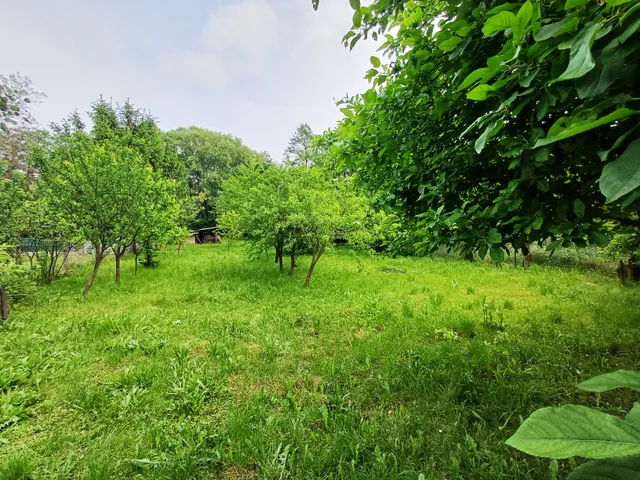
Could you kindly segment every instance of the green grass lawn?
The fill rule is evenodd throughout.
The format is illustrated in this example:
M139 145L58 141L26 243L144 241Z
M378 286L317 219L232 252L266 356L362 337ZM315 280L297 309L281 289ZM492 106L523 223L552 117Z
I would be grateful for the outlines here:
M301 287L309 260L304 258L294 277L279 273L272 260L246 261L241 248L216 245L188 247L180 257L168 251L156 269L143 269L134 277L132 259L125 261L122 286L113 284L113 261L104 264L87 302L80 295L89 267L79 268L52 286L40 287L33 302L15 307L11 320L0 332L0 478L69 479L197 478L334 479L451 479L552 479L550 461L524 456L503 444L523 420L538 407L570 402L596 406L597 398L574 388L581 379L620 368L638 368L640 342L640 296L637 288L622 288L615 277L599 272L536 266L527 270L447 259L391 259L356 256L348 250L330 252L319 263L309 288ZM600 395L599 407L620 416L635 400L632 393L620 391ZM561 461L559 478L564 478L572 466Z

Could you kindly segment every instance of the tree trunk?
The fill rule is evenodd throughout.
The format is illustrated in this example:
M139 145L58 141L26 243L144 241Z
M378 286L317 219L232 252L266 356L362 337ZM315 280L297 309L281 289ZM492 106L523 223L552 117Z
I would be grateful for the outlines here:
M290 268L288 274L291 275L294 273L295 263L295 245L293 245L291 249L290 256Z
M139 274L138 273L139 258L140 252L136 251L135 256L135 275Z
M121 271L121 260L122 254L116 254L115 256L116 270L116 282L119 286L121 282L121 277L120 273Z
M88 293L96 277L98 270L103 259L104 251L103 247L98 248L100 249L96 249L96 257L93 270L84 288L83 295L85 299L88 298Z
M181 250L183 246L183 243L179 243L177 251L177 255L180 256Z
M283 250L282 246L280 246L279 251L279 268L280 272L283 272Z
M1 317L3 321L4 321L8 320L9 316L9 309L8 300L6 292L6 287L2 286L0 288L0 303Z
M309 286L310 280L313 273L315 267L318 261L324 252L325 251L325 247L323 247L317 254L313 251L312 257L312 261L306 277L305 284L304 283L305 286Z

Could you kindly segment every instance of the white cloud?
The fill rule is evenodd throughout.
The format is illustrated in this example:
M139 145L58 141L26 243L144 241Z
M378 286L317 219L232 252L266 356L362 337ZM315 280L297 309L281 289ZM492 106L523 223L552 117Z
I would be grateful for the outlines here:
M250 75L259 75L265 67L269 56L277 44L278 19L274 10L266 0L242 0L241 2L226 5L210 15L198 38L191 47L180 52L169 54L160 58L161 64L167 71L177 73L190 80L197 85L218 88L225 87L228 83Z

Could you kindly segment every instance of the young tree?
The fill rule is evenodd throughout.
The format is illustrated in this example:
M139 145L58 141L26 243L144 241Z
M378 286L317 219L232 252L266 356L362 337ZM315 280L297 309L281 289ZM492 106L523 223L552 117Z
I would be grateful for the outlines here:
M223 212L218 216L217 223L224 239L226 239L228 249L230 249L233 241L240 238L242 234L240 227L240 219L238 213L233 210Z
M374 1L365 7L356 1L353 28L343 39L352 48L362 37L384 38L382 48L390 59L371 58L372 68L366 76L374 83L369 91L343 102L345 116L339 129L341 161L352 168L370 189L383 197L390 208L418 221L419 249L428 253L440 247L459 250L465 256L489 254L496 261L501 261L509 247L526 253L531 242L546 242L550 251L565 245L607 244L604 225L608 220L638 228L640 131L637 127L640 92L638 54L640 13L635 2L544 2L533 0L516 2L467 0L444 3Z
M118 248L131 239L131 220L139 210L141 198L146 195L152 174L151 168L145 165L139 155L130 148L108 142L99 146L86 134L79 132L74 134L58 136L49 148L40 148L34 154L41 171L42 179L47 187L53 207L64 213L66 218L92 245L95 251L95 261L93 270L85 286L83 293L86 298L104 258L110 248Z
M303 167L291 168L270 166L265 168L243 169L239 175L225 182L219 204L223 215L236 211L238 229L247 240L250 254L256 256L274 246L276 254L275 259L280 271L284 271L284 255L288 253L291 260L289 273L294 273L297 251L307 251L312 253L311 263L304 285L309 284L313 272L320 258L336 239L345 239L353 244L364 243L367 208L363 199L357 195L348 181L335 182L320 169Z
M40 281L47 284L55 281L74 246L81 243L81 239L71 223L67 221L62 212L53 208L45 194L39 190L39 197L25 202L18 212L21 239L24 244L22 248L29 258L32 267L35 258L40 271Z

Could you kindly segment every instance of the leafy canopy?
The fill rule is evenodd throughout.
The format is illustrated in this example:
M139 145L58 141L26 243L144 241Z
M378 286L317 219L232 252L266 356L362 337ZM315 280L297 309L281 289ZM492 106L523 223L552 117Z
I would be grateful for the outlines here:
M382 195L387 207L419 220L417 249L427 252L443 246L470 255L476 253L501 261L509 244L524 251L531 242L546 241L551 251L561 246L608 243L602 227L606 220L639 227L640 168L638 116L640 97L638 50L640 46L640 11L637 2L616 1L516 2L468 0L427 4L414 1L377 0L365 7L354 1L353 28L343 39L350 48L366 36L380 41L388 62L375 56L367 76L373 86L366 93L344 100L336 150L343 165L355 170L369 189Z

